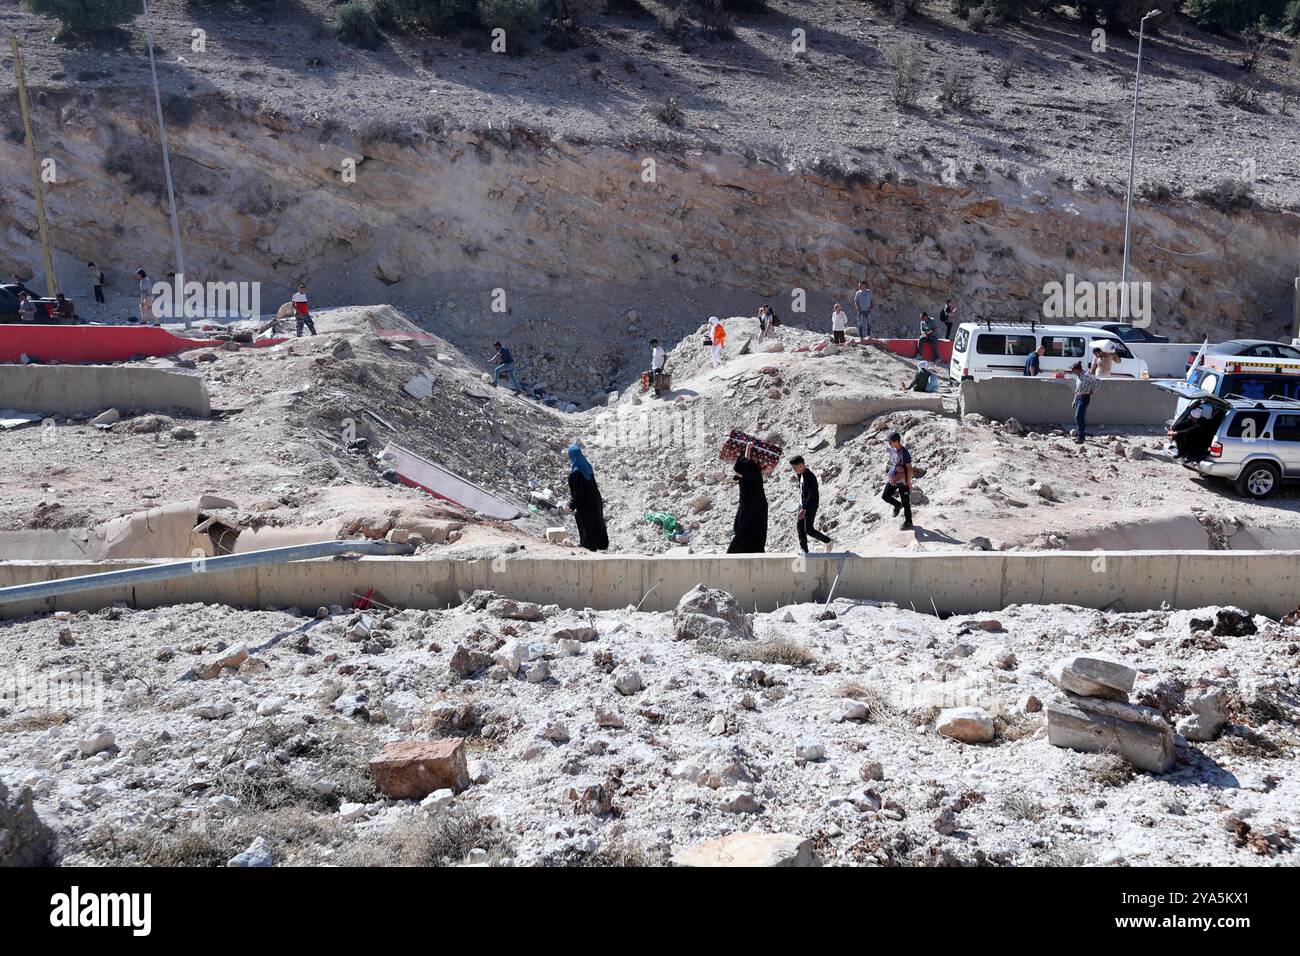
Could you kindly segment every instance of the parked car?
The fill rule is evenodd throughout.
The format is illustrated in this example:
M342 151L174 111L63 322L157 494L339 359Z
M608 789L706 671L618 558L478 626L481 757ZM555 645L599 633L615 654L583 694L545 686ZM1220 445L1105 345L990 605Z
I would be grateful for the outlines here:
M25 291L37 305L36 322L50 322L55 299L42 297L24 285L20 284L2 284L0 288L0 322L12 323L20 321L19 310L19 295Z
M1093 345L1099 342L1111 342L1116 359L1111 378L1145 379L1149 377L1147 363L1136 357L1116 334L1105 330L1068 325L1048 325L1025 321L963 322L955 332L949 371L953 380L982 379L999 376L1022 376L1027 356L1041 345L1047 350L1040 360L1041 374L1050 377L1058 373L1068 373L1075 362L1091 363Z
M1290 345L1268 340L1241 339L1243 340L1232 340L1207 348L1207 355L1228 356L1240 356L1258 358L1277 358L1295 360L1300 360L1300 350Z
M1240 495L1257 499L1267 498L1276 492L1284 481L1300 481L1300 400L1288 399L1249 400L1216 396L1183 382L1157 386L1180 396L1186 403L1169 427L1174 437L1168 452L1185 467L1201 475L1231 481Z
M1123 341L1129 343L1166 343L1170 341L1168 336L1154 333L1144 328L1140 328L1126 322L1084 321L1075 324L1081 326L1099 329L1114 333Z

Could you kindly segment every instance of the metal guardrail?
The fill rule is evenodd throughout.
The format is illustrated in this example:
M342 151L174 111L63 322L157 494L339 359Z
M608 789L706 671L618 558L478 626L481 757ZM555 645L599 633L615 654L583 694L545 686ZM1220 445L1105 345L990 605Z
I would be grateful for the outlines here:
M215 557L199 557L163 564L69 577L0 589L0 605L23 601L38 600L103 588L157 582L199 574L210 574L295 561L349 554L368 555L401 555L414 553L411 545L381 540L332 540L323 542L268 549Z

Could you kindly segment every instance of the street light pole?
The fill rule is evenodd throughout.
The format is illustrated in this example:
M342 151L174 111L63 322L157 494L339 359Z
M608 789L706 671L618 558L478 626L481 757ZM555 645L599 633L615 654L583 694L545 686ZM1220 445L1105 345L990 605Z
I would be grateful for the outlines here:
M180 303L184 302L184 282L185 266L178 222L178 217L169 157L169 153L167 141L153 46L151 20L147 0L143 0L146 29L146 37L163 159L164 174L168 196L176 271L174 283L180 287L172 289L172 303ZM184 318L184 328L190 328L190 322L187 314Z
M1140 22L1135 81L1134 103L1132 116L1130 164L1126 202L1121 289L1121 321L1128 322L1130 315L1130 294L1129 279L1131 222L1135 172L1138 115L1142 54L1145 24L1148 19L1158 14L1160 10L1154 10L1147 13Z

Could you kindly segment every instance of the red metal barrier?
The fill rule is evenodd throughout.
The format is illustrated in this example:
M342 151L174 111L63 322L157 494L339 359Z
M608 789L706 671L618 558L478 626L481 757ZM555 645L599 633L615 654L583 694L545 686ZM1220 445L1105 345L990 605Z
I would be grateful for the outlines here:
M888 339L883 341L889 352L910 358L917 357L917 343L915 339ZM939 358L940 363L947 364L951 361L952 347L952 340L939 340L938 344ZM925 350L925 356L928 360L933 361L928 345Z
M219 348L223 343L208 339L196 340L179 337L160 327L141 326L51 325L0 325L0 362L17 362L24 353L33 361L50 362L55 361L66 364L120 362L139 356L165 356L196 348ZM283 338L259 340L256 347L282 343Z

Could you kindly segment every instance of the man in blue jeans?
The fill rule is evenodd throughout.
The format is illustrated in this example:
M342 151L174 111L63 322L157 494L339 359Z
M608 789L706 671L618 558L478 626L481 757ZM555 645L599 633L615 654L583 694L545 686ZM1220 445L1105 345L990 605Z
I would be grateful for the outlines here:
M489 363L493 365L492 384L496 386L501 375L505 374L509 383L514 390L523 391L515 374L515 363L510 352L499 340L493 343L497 351Z
M859 334L859 339L863 340L871 335L870 324L870 314L873 302L873 293L866 281L860 281L854 296L855 307L857 312L857 327Z
M939 323L922 310L920 317L920 335L917 341L917 358L921 359L925 358L924 351L924 346L928 344L932 352L933 361L939 362L938 339Z
M1098 385L1098 380L1089 372L1085 370L1081 363L1076 362L1071 370L1077 378L1074 391L1074 415L1077 432L1076 444L1084 444L1086 429L1086 416L1091 397Z

